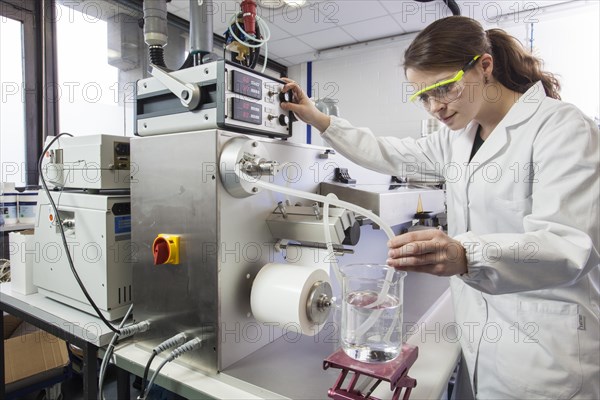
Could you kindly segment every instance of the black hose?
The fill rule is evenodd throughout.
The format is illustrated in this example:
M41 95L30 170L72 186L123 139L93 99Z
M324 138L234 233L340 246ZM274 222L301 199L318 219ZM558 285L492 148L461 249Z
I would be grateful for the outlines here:
M443 0L443 1L448 7L451 11L453 15L461 15L460 7L458 5L455 0ZM430 2L435 0L413 0L421 3L425 3Z
M114 327L103 315L87 291L76 270L70 253L60 215L46 183L43 173L42 162L44 156L54 142L64 135L73 137L73 135L66 133L61 133L53 138L50 142L44 149L41 154L38 163L38 170L41 182L50 202L55 215L57 225L59 229L67 258L70 268L74 276L84 295L101 320L102 320L109 329L115 333L120 334L120 330Z
M158 66L167 69L166 64L164 58L164 48L159 46L150 46L149 49L149 53L150 63ZM179 70L185 69L191 67L195 65L195 55L190 52L182 65ZM209 53L200 54L200 61L204 55Z
M458 16L456 15L461 15L461 11L459 6L458 5L455 0L443 0L451 11L453 15Z
M166 65L164 59L164 48L161 46L150 46L149 49L149 55L150 61L151 63L160 67L166 68Z
M254 48L253 57L250 68L254 69L256 66L259 59L261 49L259 46L258 48ZM262 35L260 31L260 26L256 23L255 29L255 33L257 38L262 39ZM254 42L257 43L259 42Z

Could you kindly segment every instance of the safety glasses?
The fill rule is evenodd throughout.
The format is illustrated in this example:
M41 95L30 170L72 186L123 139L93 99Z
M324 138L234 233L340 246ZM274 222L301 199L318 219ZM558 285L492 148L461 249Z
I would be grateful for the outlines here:
M477 55L471 60L452 78L438 82L419 91L412 95L409 100L429 111L430 107L430 99L432 98L439 102L446 104L456 101L461 96L465 86L460 83L465 74L476 62L481 56ZM419 100L416 103L415 100Z

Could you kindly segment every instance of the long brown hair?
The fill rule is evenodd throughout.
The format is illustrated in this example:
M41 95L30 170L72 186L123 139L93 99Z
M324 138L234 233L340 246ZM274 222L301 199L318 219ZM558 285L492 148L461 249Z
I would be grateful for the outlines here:
M480 23L470 18L462 16L451 16L436 21L425 28L415 39L406 50L404 56L404 66L405 72L409 68L425 71L434 70L460 69L476 55L491 54L494 59L493 75L496 80L506 87L519 93L524 93L538 81L542 81L547 96L560 100L560 84L553 74L542 70L542 61L529 53L517 39L500 29L492 29L485 31Z

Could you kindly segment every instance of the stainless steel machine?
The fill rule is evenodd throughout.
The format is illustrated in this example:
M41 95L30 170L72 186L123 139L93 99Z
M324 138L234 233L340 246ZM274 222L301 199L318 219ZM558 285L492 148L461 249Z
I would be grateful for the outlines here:
M277 339L286 332L282 324L265 324L256 320L251 309L250 298L253 282L263 266L270 263L285 263L286 252L277 252L283 238L299 244L308 252L319 248L323 242L322 229L315 228L320 209L305 199L287 196L247 186L247 192L226 189L230 184L221 176L229 176L235 181L233 166L223 157L233 148L263 149L282 167L271 179L276 184L315 193L326 176L330 175L334 166L348 167L359 180L384 182L390 178L366 170L337 155L335 159L322 159L327 149L217 130L207 130L131 139L133 162L139 166L139 172L132 181L132 242L137 251L133 268L136 318L152 320L152 328L137 340L142 347L151 348L164 339L183 331L204 339L203 348L182 357L183 362L206 371L222 371ZM359 227L361 240L354 243L357 255L343 255L343 262L358 260L358 254L370 261L385 260L385 235L371 226ZM337 209L330 218L330 228L339 253L351 253L352 249L343 243L349 237L356 217ZM414 201L411 212L416 210L419 193L426 208L443 210L443 194L440 190L423 189L407 193ZM171 255L162 257L164 263L156 265L160 236L177 239L178 243L171 243L171 253L177 252L177 263L166 263ZM422 314L441 292L433 290L430 298L416 306ZM287 204L288 219L284 220L280 204Z
M135 337L137 345L150 351L160 342L182 332L202 340L200 348L183 355L177 361L207 373L220 373L221 379L229 379L260 397L322 398L336 376L321 370L322 360L339 346L339 284L330 269L331 256L324 247L330 235L334 254L343 263L369 262L384 263L387 257L386 236L373 222L344 208L331 207L325 219L323 205L302 195L267 190L261 181L312 194L329 194L335 168L346 168L359 183L381 184L363 205L378 204L376 211L398 231L410 225L419 204L431 211L444 211L444 192L431 188L383 190L391 178L367 170L324 147L296 144L286 140L291 136L290 118L279 105L288 99L281 92L283 81L222 60L203 63L197 56L192 67L170 72L156 64L166 40L156 42L147 40L151 54L151 78L140 80L137 85L136 112L138 137L131 139L132 163L138 168L131 180L133 279L135 319L151 321L151 329ZM433 277L409 276L405 284L405 295L415 299L404 304L405 321L416 322L448 287L447 281ZM359 190L346 185L336 192L340 199L350 202L360 201ZM191 16L196 15L197 1L190 1ZM192 49L190 54L201 55L202 51Z

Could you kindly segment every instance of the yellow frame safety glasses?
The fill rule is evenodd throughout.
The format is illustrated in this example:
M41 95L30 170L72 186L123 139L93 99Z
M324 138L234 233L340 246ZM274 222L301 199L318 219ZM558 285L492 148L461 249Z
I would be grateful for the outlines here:
M409 100L412 102L419 96L424 93L436 88L460 81L463 77L466 71L474 65L477 60L481 57L481 55L477 55L470 61L452 78L438 82L423 89L417 92L411 96Z

